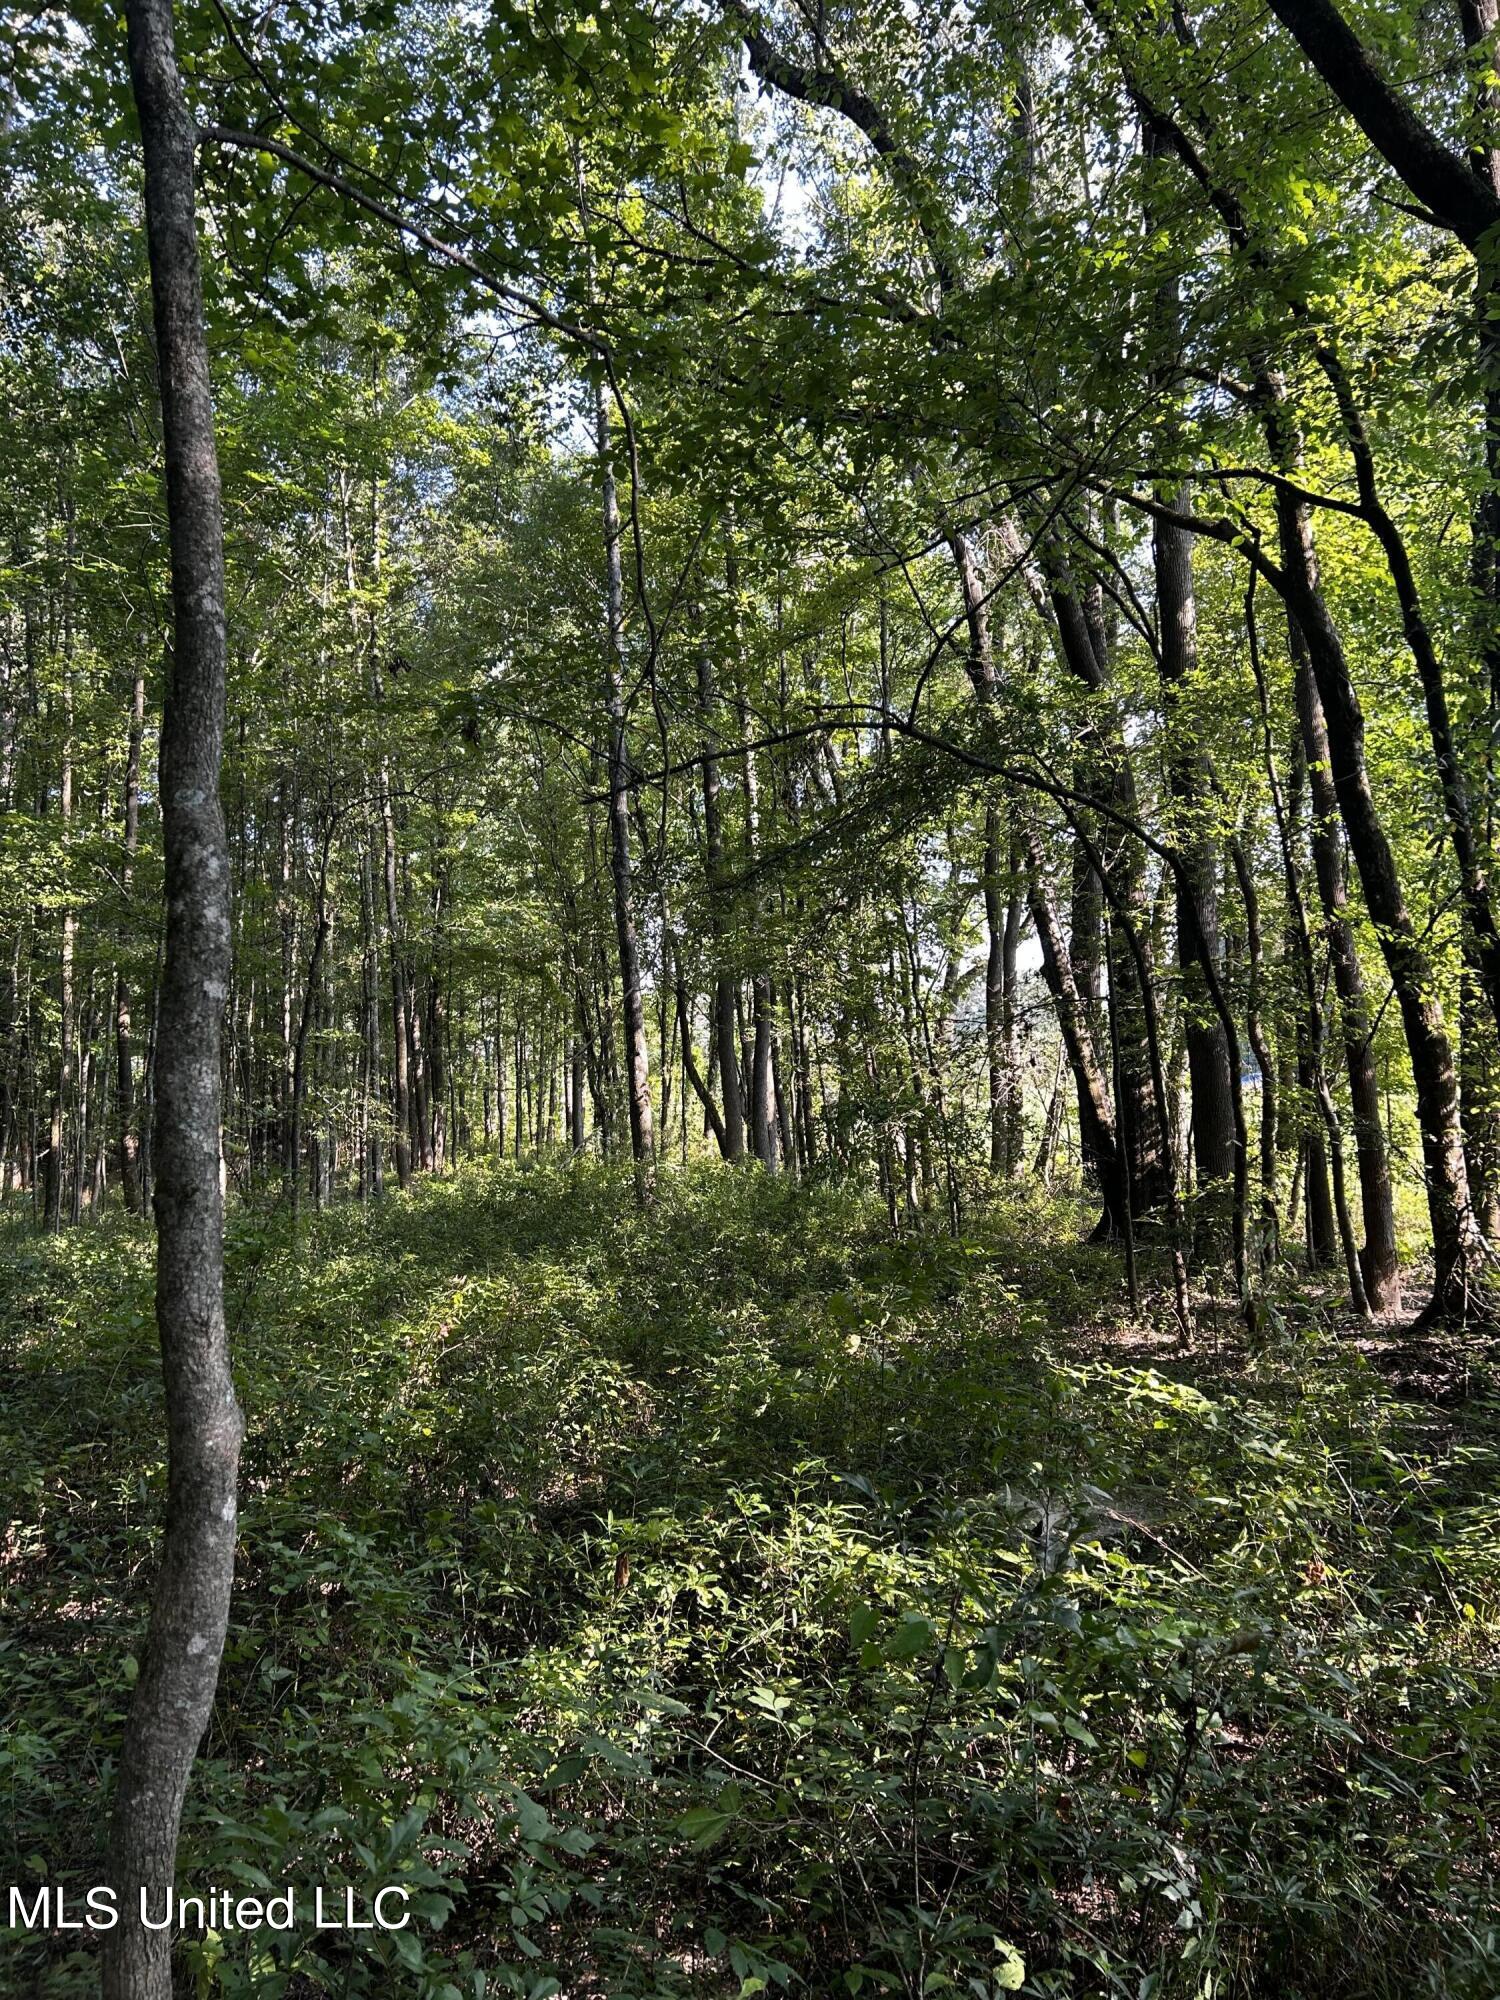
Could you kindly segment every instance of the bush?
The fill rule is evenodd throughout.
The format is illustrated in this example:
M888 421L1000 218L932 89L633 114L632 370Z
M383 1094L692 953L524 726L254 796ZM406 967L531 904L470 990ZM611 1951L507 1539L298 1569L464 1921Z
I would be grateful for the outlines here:
M182 1879L199 1885L404 1885L417 1920L403 1933L232 1933L184 1943L183 1968L203 1994L471 1995L1028 1994L1041 1996L1485 1996L1500 1988L1493 1770L1500 1573L1492 1400L1446 1414L1396 1400L1354 1353L1313 1328L1262 1354L1149 1366L1110 1334L1117 1275L1104 1253L1066 1247L1060 1213L1001 1214L964 1245L887 1237L881 1215L836 1193L719 1171L668 1179L649 1217L604 1169L461 1174L380 1206L315 1217L296 1255L274 1218L236 1218L228 1292L249 1431L233 1634L186 1831ZM4 1280L5 1720L0 1754L6 1880L92 1881L164 1487L147 1241L120 1224L43 1241L14 1234ZM7 1942L0 1977L15 1994L87 1991L89 1954L34 1935Z

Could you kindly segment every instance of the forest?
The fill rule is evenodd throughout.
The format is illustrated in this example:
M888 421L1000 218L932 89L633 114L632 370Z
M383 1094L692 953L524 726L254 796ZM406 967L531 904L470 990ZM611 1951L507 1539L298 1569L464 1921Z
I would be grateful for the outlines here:
M1492 2000L1500 1990L1500 64L1497 0L296 0L19 0L0 21L0 1995L24 2000L489 1999Z

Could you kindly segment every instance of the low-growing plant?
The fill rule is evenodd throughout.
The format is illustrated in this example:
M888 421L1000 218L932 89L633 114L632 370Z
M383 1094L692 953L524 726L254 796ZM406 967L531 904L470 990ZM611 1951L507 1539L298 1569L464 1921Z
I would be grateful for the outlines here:
M1492 1995L1500 1986L1494 1805L1500 1579L1494 1409L1479 1362L1462 1408L1404 1402L1327 1327L1195 1360L1123 1347L1109 1326L1116 1277L1041 1204L980 1223L965 1244L888 1235L882 1213L838 1193L726 1173L673 1178L645 1217L601 1168L464 1173L381 1205L312 1217L295 1248L274 1217L236 1218L228 1289L249 1431L233 1631L185 1834L183 1881L261 1892L284 1883L409 1891L414 1922L395 1933L224 1932L183 1940L182 1974L202 1996L611 1994L625 2000L756 1994L1130 1996L1130 2000ZM119 1223L50 1240L13 1235L3 1281L4 1725L0 1738L0 1829L7 1880L90 1883L143 1616L163 1474L147 1242ZM62 1996L90 1990L94 1960L75 1937L8 1936L4 1990Z

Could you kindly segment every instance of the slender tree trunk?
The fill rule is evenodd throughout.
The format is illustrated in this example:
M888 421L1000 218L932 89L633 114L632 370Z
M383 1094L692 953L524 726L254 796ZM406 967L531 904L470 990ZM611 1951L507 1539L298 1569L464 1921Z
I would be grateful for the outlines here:
M986 806L982 878L987 944L985 975L985 1033L988 1094L989 1159L991 1171L1000 1176L1010 1171L1009 1124L1010 1058L1006 1032L1007 976L1006 949L1008 929L1002 894L999 810L992 804Z
M1041 949L1043 978L1052 997L1080 1105L1081 1142L1086 1144L1099 1176L1105 1212L1094 1235L1113 1237L1122 1231L1128 1194L1106 1075L1097 1053L1093 1024L1077 988L1061 925L1048 893L1045 859L1035 835L1025 835L1032 919Z
M772 994L772 1013L773 1027L770 1041L771 1087L775 1113L777 1137L781 1164L785 1170L795 1175L797 1168L797 1152L788 1095L783 1078L782 1057L783 1039L780 1030L781 998L773 983Z
M1219 943L1217 844L1210 824L1212 804L1204 755L1183 709L1197 661L1196 612L1189 534L1158 520L1153 533L1161 661L1160 666L1170 730L1176 738L1169 751L1167 779L1179 821L1176 842L1183 866L1173 872L1194 1142L1199 1185L1228 1182L1235 1172L1235 1140L1227 1040L1204 989L1214 975Z
M799 1135L799 1156L803 1172L812 1173L818 1162L817 1114L810 1054L805 985L799 972L794 978L788 998L798 1114L796 1122Z
M507 1078L506 1039L501 1002L497 993L495 1021L495 1145L497 1162L503 1166L507 1151Z
M426 1048L426 1081L427 1097L424 1114L424 1143L427 1161L435 1172L442 1173L447 1162L450 1142L448 1095L449 1090L447 997L444 985L444 932L449 870L446 860L438 871L433 890L431 964L427 993Z
M1324 1269L1336 1263L1338 1251L1335 1213L1330 1188L1328 1150L1323 1130L1310 1124L1304 1136L1303 1191L1306 1214L1305 1231L1307 1262L1310 1269ZM1312 1057L1305 1053L1299 1060L1299 1087L1310 1101L1315 1095Z
M83 1007L79 1013L78 1046L81 1053L78 1065L78 1087L73 1125L73 1155L74 1169L71 1179L70 1222L75 1227L81 1223L85 1202L85 1182L91 1172L92 1109L95 1056L93 1037L93 977L90 973Z
M1417 1098L1434 1253L1434 1294L1419 1323L1468 1315L1478 1304L1474 1289L1488 1255L1472 1211L1463 1152L1456 1071L1432 968L1405 903L1393 853L1373 797L1365 755L1363 715L1338 636L1322 595L1308 507L1283 489L1276 502L1288 616L1300 627L1325 724L1327 761L1335 798L1402 1015ZM1261 385L1272 441L1284 459L1294 458L1278 385L1267 378Z
M1333 777L1323 709L1299 626L1292 629L1295 694L1312 801L1312 856L1337 998L1351 1108L1364 1231L1360 1268L1368 1303L1375 1313L1400 1310L1401 1285L1395 1233L1394 1199L1363 975L1349 919L1342 844L1339 832L1339 801Z
M124 1207L132 1215L142 1211L133 1063L130 994L124 963L125 940L122 936L115 992L115 1023L119 1173ZM139 839L140 766L144 721L145 679L139 668L134 675L124 784L121 889L128 913Z
M410 1134L413 1158L422 1171L430 1171L433 1163L431 1113L428 1079L428 1068L421 986L414 964L409 960L406 969L408 1062L410 1082Z
M294 961L296 930L296 907L293 894L293 848L296 831L291 777L283 770L278 787L279 874L278 903L280 958L280 1046L275 1093L278 1155L285 1174L290 1137L294 996Z
M155 1081L157 1304L168 1428L168 1493L165 1535L144 1654L123 1738L110 1841L110 1872L123 1920L104 1940L104 2000L171 2000L170 1934L143 1929L136 1916L143 1890L156 1910L174 1879L180 1817L196 1752L211 1711L228 1619L236 1534L238 1457L243 1426L234 1391L224 1316L220 1079L221 1016L230 972L229 858L218 794L226 696L221 506L199 267L193 182L195 139L176 67L170 0L127 0L128 54L145 160L145 204L166 459L174 640L162 719L160 777L167 917Z
M18 1090L22 1059L22 1036L18 1033L17 1010L21 937L18 929L11 955L0 969L0 1203L5 1203L16 1184L20 1102ZM19 717L18 672L13 669L9 648L0 650L0 814L8 813L13 806L16 741ZM18 534L13 541L15 567L19 570L24 564L24 546Z
M448 1160L450 1137L447 1098L449 1087L447 1056L448 1021L446 996L443 989L441 970L435 965L429 996L428 1042L430 1077L430 1148L434 1172L443 1172Z
M1477 1217L1487 1236L1500 1236L1500 1077L1494 1020L1485 1002L1483 973L1467 951L1461 975L1460 1026L1460 1085L1465 1154Z
M1168 1215L1168 1244L1180 1338L1185 1348L1193 1338L1193 1320L1184 1249L1185 1233L1179 1178L1171 1143L1166 1079L1163 1065L1159 1012L1149 964L1147 941L1137 920L1140 889L1131 879L1133 862L1127 856L1125 884L1118 883L1075 812L1065 806L1074 836L1085 844L1108 905L1109 919L1106 946L1112 981L1119 976L1115 968L1129 962L1133 976L1133 996L1141 1011L1141 1027L1147 1058L1151 1109L1160 1148L1161 1199ZM1245 1154L1242 1110L1236 1095L1235 1116L1241 1171L1236 1176L1234 1261L1238 1294L1248 1316L1251 1309L1246 1283L1243 1232L1243 1165ZM1210 992L1229 1043L1231 1079L1237 1082L1238 1058L1233 1026L1217 978L1207 975ZM1124 1119L1140 1115L1134 1093L1117 1077L1116 1103L1120 1110L1122 1138ZM1122 1144L1119 1151L1132 1164L1126 1194L1133 1231L1137 1156ZM1125 952L1114 948L1116 928L1124 935ZM1119 1002L1111 1000L1111 1024L1119 1019ZM1112 1039L1117 1050L1120 1042L1112 1024Z
M597 446L603 494L603 515L607 594L606 668L610 861L623 1004L628 1111L638 1199L648 1205L654 1194L653 1116L640 958L634 906L629 824L629 764L625 730L624 593L621 551L622 529L617 500L606 387L601 377L596 386Z
M584 1096L586 1085L586 1025L583 993L580 983L575 994L575 1024L570 1046L571 1088L569 1103L569 1144L574 1157L582 1157L586 1145Z
M1327 726L1332 773L1343 820L1401 1010L1413 1072L1423 1144L1435 1268L1433 1300L1424 1318L1466 1317L1476 1303L1472 1292L1486 1255L1472 1212L1462 1145L1457 1083L1451 1047L1430 964L1404 901L1393 854L1371 792L1365 759L1363 717L1335 634L1305 571L1294 583L1293 610L1306 633Z
M1143 844L1121 828L1140 819L1131 754L1118 721L1101 705L1098 722L1087 726L1076 762L1079 791L1098 800L1106 832L1095 840L1087 812L1073 816L1076 848L1091 850L1108 873L1125 920L1112 926L1116 949L1108 970L1115 992L1115 1016L1120 1054L1116 1130L1131 1177L1130 1202L1136 1222L1166 1204L1173 1177L1169 1160L1171 1136L1157 1113L1148 1021L1157 1010L1153 993L1140 988L1142 970L1149 981L1153 969L1145 942L1139 964L1134 951L1122 948L1121 933L1140 938L1146 930L1146 868ZM1008 556L1021 565L1038 614L1047 625L1061 664L1096 698L1104 696L1110 681L1108 631L1076 589L1056 533L1040 532L1036 561L1027 561L1025 539L1014 520L998 524ZM1080 1100L1080 1138L1087 1159L1086 1117ZM1089 949L1098 922L1090 904ZM1090 1006L1097 1040L1098 1006Z
M379 993L378 934L375 911L371 850L366 842L360 849L361 918L363 934L362 972L363 1049L361 1128L362 1155L361 1191L378 1197L383 1191L383 1149L376 1123L375 1107L380 1096L381 1060L380 1042L381 1014Z
M698 1098L722 1155L726 1160L733 1157L729 1150L724 1120L698 1067L693 1045L691 1019L691 1004L681 966L680 950L677 956L677 972L675 992L679 1042L683 1071L688 1083Z
M1172 873L1177 910L1177 941L1199 1191L1228 1183L1236 1172L1236 1139L1227 1037L1204 991L1215 975L1220 943L1218 908L1218 844L1213 826L1213 788L1206 758L1192 717L1193 687L1198 663L1197 618L1191 533L1159 517L1153 521L1153 556L1158 632L1158 660L1167 724L1166 777L1176 823L1173 842L1182 862ZM1172 378L1182 338L1180 302L1176 280L1169 277L1156 285L1152 301L1153 330L1163 359L1152 378L1166 405L1169 453L1177 440ZM1143 121L1148 227L1155 227L1154 199L1163 159L1172 146L1159 121L1148 115ZM1188 493L1158 489L1159 497L1185 512Z
M1126 1189L1123 1178L1145 1159L1142 1144L1134 1154L1123 1144L1104 1069L1097 1056L1098 1014L1079 986L1071 948L1065 940L1047 884L1046 864L1036 835L1028 832L1023 839L1031 914L1041 948L1043 978L1055 1008L1077 1094L1081 1152L1087 1168L1097 1175L1104 1206L1095 1237L1112 1238L1122 1230L1127 1199L1137 1215L1136 1188ZM993 703L996 683L987 603L965 538L950 537L969 631L968 674L981 710L987 714ZM1087 648L1087 657L1073 664L1095 691L1104 685L1104 672L1086 632L1081 612L1071 598L1058 591L1051 599L1038 592L1038 611L1050 610L1055 633L1071 632L1077 648ZM1102 896L1102 885L1091 861L1085 860L1079 874L1076 857L1083 847L1081 834L1075 845L1075 912L1081 885L1085 900L1085 930L1079 935L1084 972L1097 979L1098 961L1091 948L1102 931L1102 903L1088 904L1091 892ZM1135 993L1134 971L1122 975L1126 990ZM1013 532L1007 551L1018 558L1020 544ZM1068 640L1059 636L1060 651L1071 660ZM1127 1069L1122 1055L1117 1071L1123 1081ZM1131 1070L1132 1081L1138 1081L1138 1065Z
M17 1013L20 943L18 934L13 954L0 974L0 1202L5 1201L20 1181L18 1154L20 1150L20 1082L23 1057L22 1037L18 1032Z
M724 1110L715 1131L723 1158L734 1163L745 1158L745 1121L734 1017L734 981L723 962L723 843L719 757L706 748L701 770L711 937L714 948L714 980L712 996L712 1045ZM700 648L698 663L699 702L707 743L713 743L717 697L711 660L706 644Z
M1104 1015L1103 891L1080 840L1071 842L1072 881L1069 920L1069 954L1075 986L1088 1015L1097 1042L1103 1033ZM1086 1183L1097 1183L1099 1168L1085 1137L1080 1096L1080 1144L1082 1172ZM1073 774L1074 788L1086 794L1091 775L1085 758L1077 758ZM1087 822L1092 833L1098 831L1091 816Z
M774 1173L778 1165L778 1137L772 1064L774 1031L774 1011L770 976L758 971L752 978L752 991L754 1036L751 1077L753 1151L758 1162Z
M1465 777L1454 735L1442 669L1423 608L1405 541L1379 495L1373 455L1352 385L1336 353L1326 345L1318 350L1319 360L1333 388L1354 462L1364 517L1382 548L1402 616L1402 625L1422 690L1433 762L1456 863L1466 919L1468 961L1484 992L1494 1024L1500 1027L1500 940Z
M1042 1131L1032 1175L1046 1188L1050 1188L1055 1157L1062 1126L1063 1110L1062 1090L1066 1058L1065 1043L1060 1039L1052 1089L1047 1099Z
M1231 841L1231 854L1245 915L1245 939L1248 962L1246 1005L1246 1030L1261 1076L1261 1110L1259 1156L1261 1232L1259 1254L1263 1267L1275 1261L1279 1248L1279 1226L1276 1061L1266 1028L1264 1009L1264 955L1259 895L1250 861L1238 833Z
M1002 941L1002 976L1001 1036L1005 1081L1003 1117L1005 1143L1001 1170L1010 1178L1021 1172L1024 1137L1024 1110L1019 1045L1019 1017L1018 962L1023 920L1022 863L1020 844L1013 832L1010 844L1009 867L1010 882Z
M392 1000L393 1149L398 1183L403 1191L411 1186L412 1172L408 1007L398 889L396 838L388 762L382 755L377 774L377 793L383 833L383 875Z
M1325 721L1331 783L1402 1014L1418 1102L1434 1248L1435 1293L1421 1320L1466 1315L1475 1303L1473 1287L1488 1254L1471 1209L1452 1052L1427 957L1405 905L1392 852L1373 799L1364 754L1364 720L1338 636L1323 599L1309 508L1284 488L1276 498L1282 573L1277 585L1286 599L1295 647L1302 642ZM1374 142L1439 220L1476 253L1482 236L1500 221L1500 199L1493 181L1438 142L1380 73L1331 0L1272 0L1272 7ZM1420 669L1425 632L1414 596L1399 574L1404 554L1385 532L1358 419L1335 361L1330 373L1356 463L1366 515L1384 545ZM1281 376L1263 352L1255 357L1256 393L1273 460L1282 472L1295 472L1302 452ZM1201 159L1179 143L1185 162L1204 186L1236 244L1255 265L1263 261L1234 194L1206 179ZM1457 762L1442 753L1447 734L1440 675L1423 679L1452 829ZM1388 1284L1383 1281L1384 1245L1367 1257L1371 1298L1394 1286L1394 1259ZM1487 358L1495 351L1492 335L1481 339ZM1481 264L1481 287L1488 288L1489 270Z
M67 1153L66 1122L73 1083L75 1023L74 976L76 917L70 900L63 909L59 963L59 1015L57 1055L50 1106L43 1223L49 1233L57 1233L62 1227L62 1200ZM64 732L59 792L59 814L64 855L70 845L73 796L73 711L71 662L64 666Z
M143 1201L154 1205L155 1171L155 1133L157 1106L157 1055L160 1033L165 936L159 932L151 980L151 1010L142 1064L142 1106L140 1124L142 1143L140 1167Z
M1298 830L1307 757L1300 727L1294 738L1291 801L1284 800L1276 759L1269 696L1259 649L1255 578L1253 574L1245 598L1245 625L1260 714L1263 760L1282 860L1288 914L1287 937L1289 954L1301 977L1303 1005L1296 1018L1296 1082L1303 1105L1311 1095L1322 1122L1322 1132L1310 1129L1302 1136L1288 1221L1296 1209L1298 1187L1306 1186L1308 1262L1311 1266L1333 1262L1333 1229L1336 1220L1354 1311L1368 1313L1370 1302L1348 1208L1342 1126L1326 1073L1324 1019L1298 852ZM1253 996L1258 986L1259 916L1253 880L1237 839L1236 864L1246 905L1252 962ZM1263 1201L1269 1200L1268 1240L1274 1239L1278 1213L1275 1200L1275 1104L1264 1105L1273 1129L1263 1132ZM1252 1037L1258 1032L1258 997L1252 1003Z
M750 1112L751 1146L756 1161L773 1173L778 1166L778 1137L772 1059L774 1016L770 975L762 968L751 974L753 1042L747 1069L750 1079ZM759 849L760 821L759 775L755 751L747 749L744 755L745 819L745 851L747 863L753 870ZM749 712L742 700L741 721L745 736L749 737Z
M290 1120L285 1166L286 1188L294 1233L300 1213L301 1158L307 1083L307 1049L316 1006L320 995L320 975L330 927L327 892L327 880L333 825L331 815L323 834L315 900L314 935L303 992L303 1000L293 1045Z

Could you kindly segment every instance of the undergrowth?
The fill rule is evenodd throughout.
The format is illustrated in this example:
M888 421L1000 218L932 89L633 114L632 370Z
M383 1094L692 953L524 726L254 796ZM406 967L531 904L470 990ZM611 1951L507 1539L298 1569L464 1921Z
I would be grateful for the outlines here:
M1411 1994L1489 2000L1500 1988L1495 1812L1500 1565L1496 1403L1479 1373L1454 1411L1401 1402L1336 1335L1288 1312L1266 1350L1147 1366L1109 1337L1118 1270L1040 1202L1006 1211L963 1244L887 1237L881 1214L847 1197L717 1171L668 1179L649 1218L604 1169L479 1172L310 1220L294 1249L283 1221L242 1213L233 1222L228 1298L248 1430L232 1637L185 1829L184 1885L404 1884L417 1921L394 1934L234 1933L183 1942L184 1991L221 1995L609 1996L938 1994L1371 2000ZM0 1284L1 1686L0 1881L94 1883L165 1482L147 1238L119 1223L48 1240L10 1230ZM0 1939L0 1991L58 1996L91 1991L96 1964L75 1936Z

